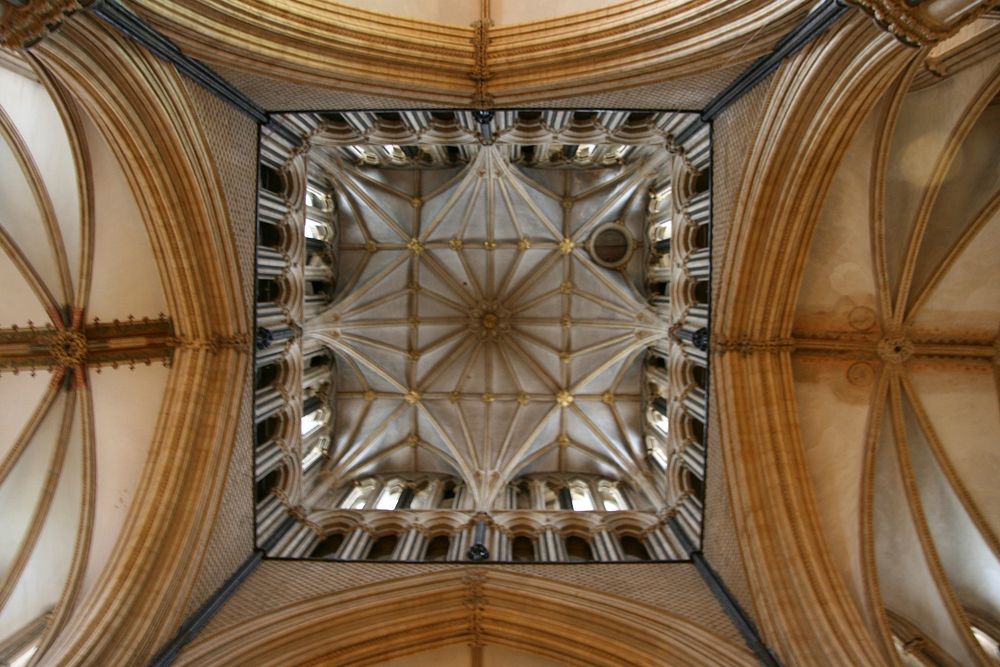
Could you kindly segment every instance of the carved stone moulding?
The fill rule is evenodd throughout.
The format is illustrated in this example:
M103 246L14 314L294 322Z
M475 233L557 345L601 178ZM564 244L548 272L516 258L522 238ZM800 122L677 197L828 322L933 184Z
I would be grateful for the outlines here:
M921 47L934 45L952 36L962 27L993 7L997 5L997 0L967 0L957 3L946 0L847 0L872 16L878 24L909 46Z
M13 2L6 0L0 2L0 45L9 48L25 48L29 47L61 24L63 20L85 6L90 4L93 0L29 0L25 2Z

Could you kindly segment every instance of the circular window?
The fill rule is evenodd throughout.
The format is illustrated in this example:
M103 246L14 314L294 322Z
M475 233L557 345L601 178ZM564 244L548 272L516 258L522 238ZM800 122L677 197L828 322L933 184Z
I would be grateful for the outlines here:
M609 222L599 226L591 236L589 246L590 253L595 262L604 267L616 269L620 268L628 262L635 248L635 242L630 232L624 225L613 222Z

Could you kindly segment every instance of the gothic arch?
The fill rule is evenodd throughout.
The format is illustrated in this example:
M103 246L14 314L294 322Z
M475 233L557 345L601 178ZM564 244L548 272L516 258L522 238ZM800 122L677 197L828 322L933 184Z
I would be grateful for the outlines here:
M178 660L177 665L305 665L336 664L367 665L454 644L497 644L534 652L568 665L606 666L667 664L679 666L712 664L751 665L756 661L746 648L732 644L691 622L641 604L541 578L482 568L460 568L363 586L333 595L318 596L240 623L193 643Z
M80 603L45 658L52 664L122 664L133 661L167 639L182 619L206 549L234 445L245 379L249 379L249 320L230 219L213 160L180 75L132 43L124 41L89 16L80 16L35 48L32 52L95 122L126 174L151 242L173 324L176 348L150 452L120 539L92 594Z

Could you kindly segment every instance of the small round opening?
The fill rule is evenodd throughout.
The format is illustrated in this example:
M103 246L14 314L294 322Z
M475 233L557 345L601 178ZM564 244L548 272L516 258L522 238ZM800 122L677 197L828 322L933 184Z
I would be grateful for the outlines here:
M629 243L627 237L620 230L612 229L605 229L598 236L594 243L595 252L600 259L606 262L613 263L617 263L626 257L629 249Z
M607 223L599 228L591 238L590 249L591 255L598 264L610 268L619 268L627 262L634 250L634 241L628 230L622 225L615 223Z

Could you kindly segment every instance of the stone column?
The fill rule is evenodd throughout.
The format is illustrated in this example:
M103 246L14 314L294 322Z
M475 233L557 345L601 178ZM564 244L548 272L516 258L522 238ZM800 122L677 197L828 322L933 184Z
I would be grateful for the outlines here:
M591 544L595 556L598 561L619 561L623 558L621 552L620 547L614 534L606 527L602 526L597 528L593 534Z
M538 537L538 560L548 562L561 562L566 560L565 546L558 530L551 526L547 526L541 532Z
M349 533L340 549L339 559L344 560L361 560L366 556L374 540L366 528L362 527L358 527Z
M422 559L426 548L427 540L422 527L418 527L414 526L407 530L400 538L392 556L392 560L407 561Z

